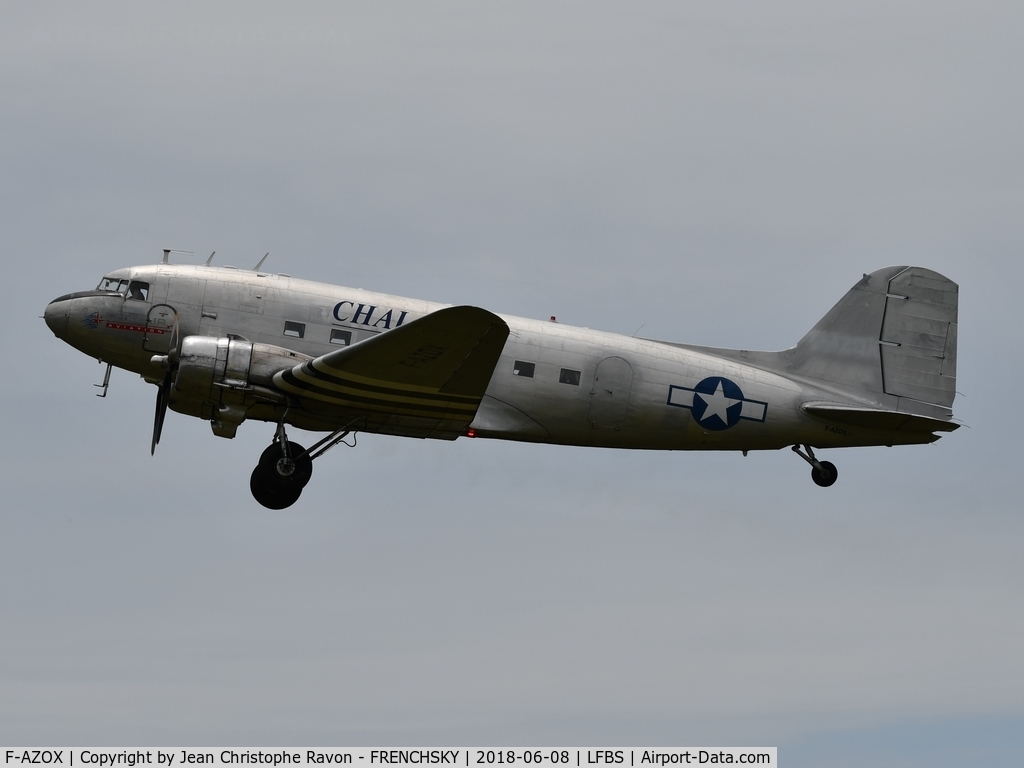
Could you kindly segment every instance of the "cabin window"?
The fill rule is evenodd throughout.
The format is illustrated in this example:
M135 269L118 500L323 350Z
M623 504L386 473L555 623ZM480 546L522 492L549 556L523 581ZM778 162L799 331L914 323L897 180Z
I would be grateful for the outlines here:
M285 321L283 335L300 339L304 337L305 325L306 324L292 321Z
M531 362L517 361L514 362L513 375L530 378L534 377L535 371L535 364Z
M347 346L351 344L352 336L352 332L347 330L337 329L331 329L330 343L343 346Z
M148 300L149 288L149 283L140 281L133 281L129 284L127 297L128 299L146 301Z
M562 368L560 372L559 381L561 383L578 386L580 383L581 372L576 370Z

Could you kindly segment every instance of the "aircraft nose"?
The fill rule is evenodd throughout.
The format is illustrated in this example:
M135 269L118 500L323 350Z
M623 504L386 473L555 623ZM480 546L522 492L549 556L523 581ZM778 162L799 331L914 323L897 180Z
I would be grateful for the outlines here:
M58 338L62 338L66 333L68 324L70 301L63 299L55 299L48 304L44 312L44 319L47 325Z

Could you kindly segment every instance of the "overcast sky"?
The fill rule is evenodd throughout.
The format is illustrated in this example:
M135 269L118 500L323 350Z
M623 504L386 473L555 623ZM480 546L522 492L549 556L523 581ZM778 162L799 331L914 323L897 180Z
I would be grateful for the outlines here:
M381 3L343 5L6 3L0 28L0 232L4 269L0 556L0 731L3 741L55 745L777 745L785 765L1007 765L1024 751L1024 584L1021 435L1024 166L1024 11L1019 3ZM632 334L710 345L778 349L793 345L862 274L892 264L922 264L961 284L957 417L969 425L932 446L830 451L841 479L823 491L791 451L741 455L627 452L462 440L447 443L368 436L317 461L313 480L295 508L272 513L250 499L247 478L273 427L247 422L232 442L212 436L208 423L171 413L155 459L148 453L155 388L115 370L107 399L94 397L102 367L53 337L39 317L50 298L94 286L109 269L158 261L162 247L249 268L270 250L267 268L306 278Z

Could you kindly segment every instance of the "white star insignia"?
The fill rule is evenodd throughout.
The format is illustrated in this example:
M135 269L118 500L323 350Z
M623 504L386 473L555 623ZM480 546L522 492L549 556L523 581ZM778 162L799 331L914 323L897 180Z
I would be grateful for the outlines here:
M715 415L719 416L723 424L728 425L729 421L727 411L728 408L743 401L726 397L724 393L723 383L719 380L717 388L713 394L707 394L696 392L695 395L705 403L706 407L700 421L704 421Z

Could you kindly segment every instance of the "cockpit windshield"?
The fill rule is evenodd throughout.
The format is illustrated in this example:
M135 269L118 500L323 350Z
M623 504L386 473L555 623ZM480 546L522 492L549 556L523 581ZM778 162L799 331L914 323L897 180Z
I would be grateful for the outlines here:
M118 292L124 294L128 285L128 280L114 277L104 277L98 286L97 290Z

